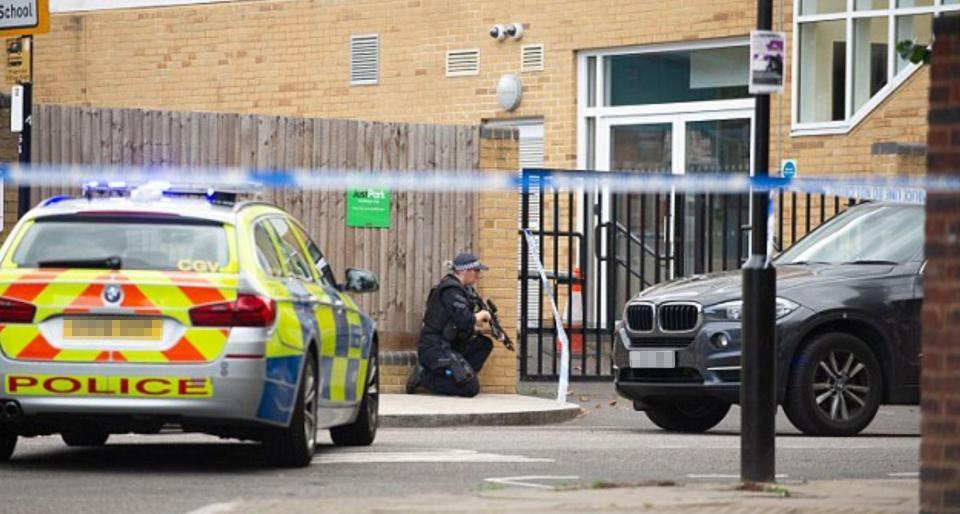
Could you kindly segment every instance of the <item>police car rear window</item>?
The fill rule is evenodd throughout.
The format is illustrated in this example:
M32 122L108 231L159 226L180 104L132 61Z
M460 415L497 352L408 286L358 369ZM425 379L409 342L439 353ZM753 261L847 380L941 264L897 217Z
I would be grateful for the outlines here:
M14 252L13 261L18 267L84 268L101 268L182 271L216 272L228 265L230 258L226 231L221 223L171 217L164 219L108 219L77 216L72 218L38 219L30 226Z

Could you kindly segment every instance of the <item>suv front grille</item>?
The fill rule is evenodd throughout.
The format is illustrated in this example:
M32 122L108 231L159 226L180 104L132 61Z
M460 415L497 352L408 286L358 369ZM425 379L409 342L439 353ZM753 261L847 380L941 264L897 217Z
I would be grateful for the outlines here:
M692 304L664 304L659 307L659 323L661 330L668 332L679 332L692 330L697 326L699 319L699 310L697 306Z
M661 337L653 338L646 337L648 338L631 338L629 344L630 348L649 348L653 347L658 348L684 348L693 343L694 337L666 338Z
M652 305L642 304L635 304L627 306L627 322L628 326L632 331L643 332L649 332L653 330L653 309Z

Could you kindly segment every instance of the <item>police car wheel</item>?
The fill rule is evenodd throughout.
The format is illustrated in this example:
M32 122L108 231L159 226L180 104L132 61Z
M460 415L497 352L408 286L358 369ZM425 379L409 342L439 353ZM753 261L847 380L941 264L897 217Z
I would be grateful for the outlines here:
M94 447L103 446L109 438L109 434L104 432L90 431L71 431L61 433L61 438L67 446L76 447Z
M379 370L378 347L374 343L369 361L366 385L357 418L353 423L346 425L331 428L330 433L334 444L340 446L366 446L372 444L375 439L379 421Z
M9 460L15 449L18 439L18 435L0 423L0 462L5 462Z
M317 387L316 356L311 352L306 357L296 403L290 425L282 429L276 429L265 441L266 448L271 452L271 458L275 464L284 467L304 467L309 465L313 459L316 443L317 417Z

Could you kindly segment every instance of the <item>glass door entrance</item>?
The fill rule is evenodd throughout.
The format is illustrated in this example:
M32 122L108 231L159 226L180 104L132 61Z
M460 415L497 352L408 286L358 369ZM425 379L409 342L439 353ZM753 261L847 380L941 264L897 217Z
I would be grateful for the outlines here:
M607 289L601 293L601 301L612 309L609 319L618 319L626 301L642 289L661 281L688 275L738 268L747 254L748 235L744 227L749 221L749 199L747 195L694 194L672 191L659 193L607 195L605 213L609 213L607 237ZM598 167L605 170L644 174L678 174L751 173L753 109L650 116L636 116L602 119L599 125Z
M609 207L606 211L611 215L607 237L611 239L607 252L613 256L608 261L608 277L613 278L608 294L611 299L628 298L637 292L670 276L673 252L669 235L671 204L671 196L668 192L647 194L613 194L608 197ZM643 122L610 126L610 170L650 174L673 174L676 150L674 121L668 119L656 120L647 119ZM622 311L623 301L608 302L618 312Z
M681 194L677 220L683 220L682 226L674 235L675 240L683 242L674 271L675 276L682 276L735 268L740 266L740 259L746 256L743 226L749 223L748 200L745 195ZM685 174L734 173L751 174L751 118L735 118L729 119L690 121L685 124Z

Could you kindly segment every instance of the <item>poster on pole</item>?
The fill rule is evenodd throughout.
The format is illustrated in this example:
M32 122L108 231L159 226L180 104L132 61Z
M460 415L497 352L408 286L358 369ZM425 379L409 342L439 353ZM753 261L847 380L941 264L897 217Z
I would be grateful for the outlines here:
M751 58L749 84L749 94L761 94L782 93L784 85L784 69L786 37L783 32L753 30L750 35Z

